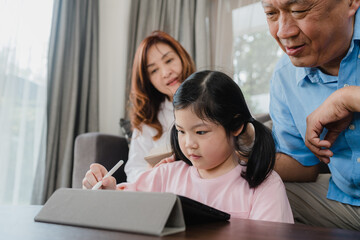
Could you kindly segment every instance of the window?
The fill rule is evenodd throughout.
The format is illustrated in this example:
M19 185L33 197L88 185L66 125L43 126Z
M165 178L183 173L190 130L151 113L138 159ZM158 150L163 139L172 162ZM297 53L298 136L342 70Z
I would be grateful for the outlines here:
M283 53L283 52L269 33L265 15L261 3L257 2L252 4L246 5L232 10L233 42L233 57L234 79L242 89L249 107L253 115L268 113L269 105L269 84L272 73L276 63Z
M0 164L1 168L0 181L0 204L30 204L34 177L38 161L44 153L46 125L45 117L46 101L46 85L48 42L49 41L52 9L52 1L46 0L34 0L30 1L24 0L0 0L0 30L1 34L0 41Z

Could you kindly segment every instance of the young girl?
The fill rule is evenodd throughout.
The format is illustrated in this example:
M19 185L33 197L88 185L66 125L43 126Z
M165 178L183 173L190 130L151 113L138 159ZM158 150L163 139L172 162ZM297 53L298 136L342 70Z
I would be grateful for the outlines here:
M125 170L128 182L134 182L140 174L149 169L149 164L143 159L152 148L168 145L170 146L170 131L174 121L172 101L172 97L179 86L189 75L195 71L195 67L192 59L183 47L176 40L166 33L161 31L155 31L141 42L137 50L134 58L132 74L132 84L130 96L131 104L131 122L133 131L128 160L125 166Z
M133 183L122 183L116 186L114 177L103 178L103 188L118 189L132 191L170 192L186 196L231 214L232 218L242 218L293 223L293 218L291 210L283 183L279 176L273 169L275 158L275 146L270 131L263 125L252 118L240 89L234 81L225 74L214 71L203 71L192 74L179 88L174 96L173 102L175 119L175 124L172 130L172 146L176 159L183 160L164 164L144 173ZM84 188L90 188L98 182L108 171L98 164L93 164L84 180Z

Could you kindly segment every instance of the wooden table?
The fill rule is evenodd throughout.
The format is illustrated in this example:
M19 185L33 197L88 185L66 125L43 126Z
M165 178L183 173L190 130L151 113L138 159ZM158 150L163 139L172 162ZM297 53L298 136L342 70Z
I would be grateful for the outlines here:
M338 229L314 227L295 224L288 224L249 220L235 219L230 222L224 223L216 223L204 225L191 226L184 232L162 237L161 239L173 239L180 240L184 239L211 240L243 240L262 239L273 240L292 239L306 240L355 239L360 239L360 232ZM110 240L136 239L143 240L160 239L159 237L121 232L61 225L36 222L33 220L35 215L40 211L41 206L0 206L0 239L7 239L26 240L31 239L42 240L67 239L76 240L80 239L89 240L95 239Z

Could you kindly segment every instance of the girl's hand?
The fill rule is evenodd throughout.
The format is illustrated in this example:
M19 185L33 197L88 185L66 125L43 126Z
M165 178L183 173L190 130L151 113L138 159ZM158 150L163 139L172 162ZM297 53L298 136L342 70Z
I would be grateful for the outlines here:
M160 165L172 162L176 161L175 160L175 156L173 155L169 156L171 157L165 158L163 159L154 166L154 168L160 166Z
M102 180L102 184L101 189L116 189L116 180L115 178L111 176L103 179L103 178L107 173L108 172L105 167L99 164L95 163L90 165L90 170L88 170L82 182L83 185L83 189L92 189L93 186L98 182Z

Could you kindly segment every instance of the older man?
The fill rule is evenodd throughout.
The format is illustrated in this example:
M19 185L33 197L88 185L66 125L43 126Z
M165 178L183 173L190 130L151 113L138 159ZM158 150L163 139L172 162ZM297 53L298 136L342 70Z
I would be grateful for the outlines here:
M278 63L271 81L271 97L270 112L273 123L273 131L279 151L275 168L284 181L309 183L287 183L288 196L290 200L296 221L316 225L360 230L360 116L355 107L347 111L356 113L337 116L336 107L328 106L339 106L343 96L346 96L346 101L360 98L354 98L359 92L360 78L360 11L358 11L360 0L261 0L266 15L270 32L286 54ZM325 174L318 175L318 165L320 160L329 163L330 174ZM321 132L325 126L329 131L329 135L322 140L328 131ZM333 95L320 108L316 110L332 93ZM308 122L309 128L306 136L306 121L309 114ZM331 116L327 120L323 119L325 115Z

